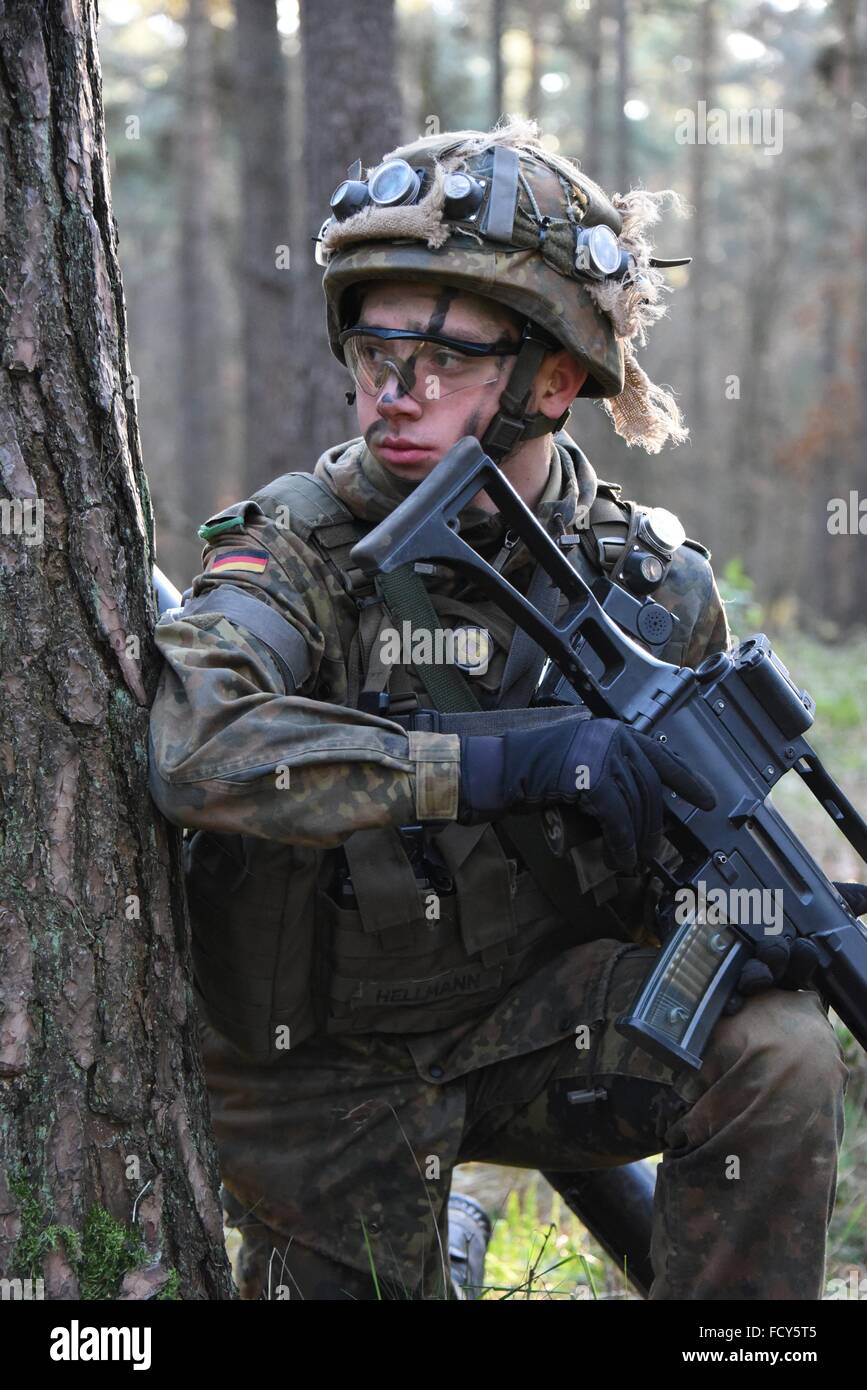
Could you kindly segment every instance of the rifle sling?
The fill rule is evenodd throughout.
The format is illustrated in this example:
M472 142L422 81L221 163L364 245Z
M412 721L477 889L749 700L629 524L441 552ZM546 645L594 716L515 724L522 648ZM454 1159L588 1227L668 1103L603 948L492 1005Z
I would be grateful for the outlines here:
M544 892L558 912L571 920L580 892L571 858L556 859L547 841L540 814L527 817L511 815L498 821L494 833L502 832L507 846L520 854L540 889ZM410 621L413 631L431 632L439 620L422 580L410 563L389 574L381 574L376 578L386 602L396 621ZM484 711L462 674L453 666L435 666L424 663L413 663L437 711L442 711L445 717L466 714L471 721L473 714L495 716L506 711ZM505 722L514 727L515 716L521 713L535 716L526 723L538 722L535 711L509 710ZM550 710L538 712L542 719L565 716ZM461 720L454 717L450 722L456 732Z

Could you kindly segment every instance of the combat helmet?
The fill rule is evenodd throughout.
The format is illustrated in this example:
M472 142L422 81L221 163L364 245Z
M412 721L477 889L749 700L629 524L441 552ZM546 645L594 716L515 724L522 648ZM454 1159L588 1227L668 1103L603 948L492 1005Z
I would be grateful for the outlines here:
M664 313L662 266L687 263L656 259L644 230L659 219L661 202L669 197L683 210L674 192L652 193L639 189L610 198L577 165L543 147L535 121L511 117L490 132L462 131L426 136L392 151L362 179L358 160L331 197L331 213L317 236L317 260L324 268L327 331L332 352L345 365L339 334L356 320L358 285L371 280L429 280L495 300L526 317L521 350L482 445L497 462L521 441L563 428L569 410L556 420L526 412L532 384L546 352L566 348L589 374L577 395L599 398L625 442L656 452L669 437L677 443L688 436L672 394L651 382L635 358L635 345L645 343L647 327Z

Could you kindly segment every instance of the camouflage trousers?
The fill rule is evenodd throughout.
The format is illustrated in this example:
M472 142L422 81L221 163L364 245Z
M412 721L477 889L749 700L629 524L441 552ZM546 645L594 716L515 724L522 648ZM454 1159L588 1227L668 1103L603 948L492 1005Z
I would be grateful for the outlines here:
M549 1045L525 1052L519 1025L513 1024L512 1054L487 1061L491 1034L467 1029L441 1065L419 1067L406 1033L313 1038L267 1066L250 1061L202 1019L200 1034L222 1176L243 1240L239 1267L242 1298L449 1298L447 1206L453 1167L468 1160L565 1172L614 1166L659 1153L651 1246L652 1300L820 1300L824 1284L827 1228L833 1210L848 1069L817 993L768 990L717 1023L700 1070L668 1068L616 1033L612 1023L631 1003L655 952L607 940L570 948L558 961L558 987L572 990L572 1016L591 1019L591 1046L578 1046L574 1030Z

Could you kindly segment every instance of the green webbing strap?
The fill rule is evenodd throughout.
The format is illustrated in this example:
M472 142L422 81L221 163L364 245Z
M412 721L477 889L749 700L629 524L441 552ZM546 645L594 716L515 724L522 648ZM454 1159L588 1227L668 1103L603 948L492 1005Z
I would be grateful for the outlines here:
M439 618L422 580L410 562L387 574L378 574L376 582L388 607L397 622L410 622L412 633L434 633L440 626ZM414 662L413 664L435 707L442 712L457 713L462 711L483 709L461 671L453 665Z
M493 966L508 955L508 940L517 934L517 919L510 884L506 855L492 826L469 827L450 824L442 831L448 838L450 867L458 890L460 927L463 943L470 955L481 954L484 966ZM409 563L388 574L378 574L377 583L390 612L396 620L410 623L412 632L433 633L440 625L437 613L420 576ZM414 666L434 705L440 711L452 713L483 710L474 693L456 666L413 662ZM472 866L463 862L472 853Z
M552 853L543 828L541 815L527 816L513 813L500 819L497 824L507 843L519 851L538 886L567 921L573 921L581 892L571 857L558 859ZM383 596L395 620L412 622L413 631L430 631L438 625L438 617L421 578L409 563L390 574L376 577ZM473 692L456 667L419 665L417 670L436 708L443 714L482 710ZM508 939L516 930L513 904L496 901L497 915L505 911L507 915L503 923L502 938ZM478 848L490 855L504 853L493 826L489 826ZM472 939L474 930L465 913L467 926L461 929ZM493 952L505 950L503 940L493 947ZM486 920L486 914L480 913L479 920ZM459 869L456 880L463 875Z
M401 945L411 945L414 935L427 925L416 881L415 872L404 851L398 829L392 825L356 831L343 843L364 932L391 932L390 948L399 949Z

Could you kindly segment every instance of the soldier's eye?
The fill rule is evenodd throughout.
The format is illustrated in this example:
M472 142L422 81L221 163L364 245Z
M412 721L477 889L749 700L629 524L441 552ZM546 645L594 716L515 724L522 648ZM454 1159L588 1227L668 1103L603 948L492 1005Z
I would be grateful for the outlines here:
M378 344L372 343L362 343L359 348L359 355L362 361L371 366L375 365L383 360L384 353L382 348Z
M432 354L432 363L438 369L444 371L459 369L468 364L469 358L464 354L441 347Z

